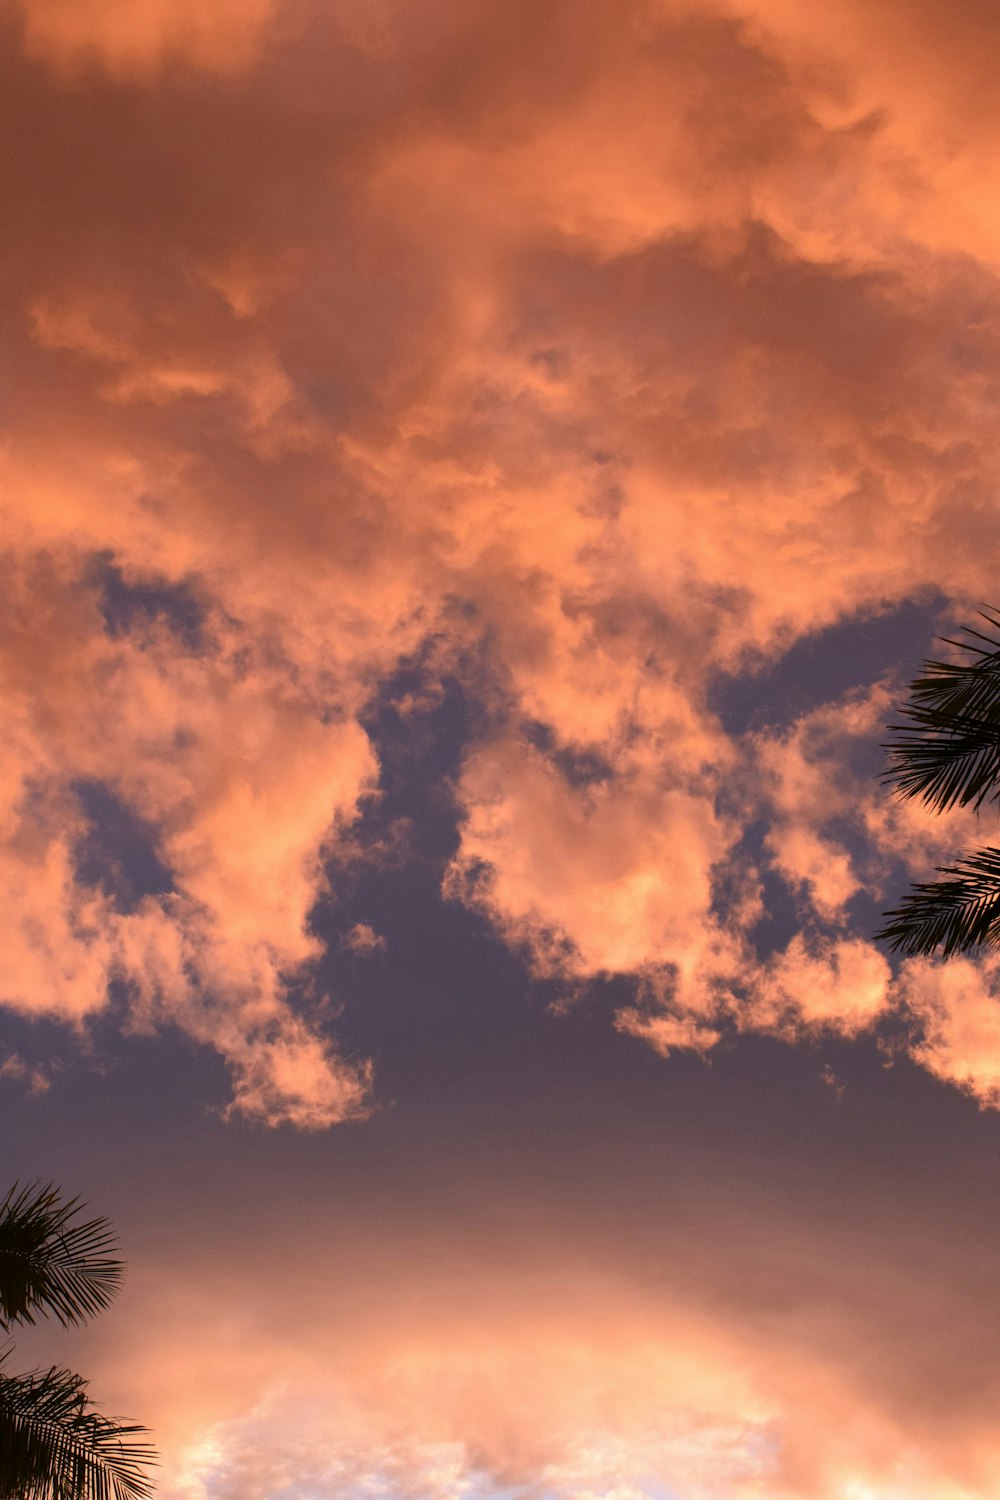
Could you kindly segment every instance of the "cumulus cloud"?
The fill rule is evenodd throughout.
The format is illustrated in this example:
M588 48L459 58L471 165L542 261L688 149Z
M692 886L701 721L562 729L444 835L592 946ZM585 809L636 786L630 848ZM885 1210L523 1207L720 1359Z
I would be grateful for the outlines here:
M944 965L924 960L910 960L903 966L899 988L918 1025L914 1056L936 1076L962 1088L975 1097L983 1107L1000 1107L1000 962L992 954L976 962L962 957Z
M109 984L125 984L135 1027L170 1019L219 1048L237 1072L237 1108L272 1121L287 1116L299 1123L324 1125L359 1111L367 1075L338 1062L334 1049L285 1005L285 977L307 965L320 949L306 921L322 879L322 853L340 815L350 818L375 769L368 741L356 723L325 718L306 689L288 682L276 664L253 660L241 638L225 631L193 652L166 627L110 634L100 616L95 590L73 553L8 564L7 700L11 708L4 781L2 880L13 923L3 981L4 1001L30 1016L54 1015L78 1024L106 1004ZM171 888L162 893L135 892L126 904L99 882L80 878L79 845L90 830L79 787L96 782L115 793L147 826Z
M890 969L887 960L869 943L856 939L822 942L811 948L800 934L766 966L757 985L749 1017L750 1024L794 1036L803 1028L825 1028L850 1036L869 1028L890 1004Z
M729 737L710 704L718 675L755 671L822 627L932 595L963 609L991 592L1000 525L994 494L998 284L994 228L979 191L996 150L978 54L923 6L912 25L899 6L839 4L815 22L794 5L475 6L251 6L73 5L36 0L4 10L9 258L18 269L2 308L18 375L2 454L8 599L3 689L11 705L3 882L13 931L5 1003L81 1025L124 983L133 1026L177 1023L230 1059L242 1111L323 1125L363 1109L368 1068L343 1062L308 1006L312 906L327 893L324 865L379 773L361 718L386 673L428 640L485 714L458 777L462 843L445 881L544 973L577 984L603 972L632 974L640 996L618 1021L660 1048L709 1047L727 1023L771 1026L800 1007L807 962L825 1024L850 1034L877 1012L875 964L852 949L794 947L759 979L752 940L763 888L741 841L761 808L769 824L762 862L803 900L806 920L844 929L858 895L879 895L891 858L922 868L937 848L929 819L894 811L841 760L846 743L877 735L892 693L885 684L758 737ZM81 780L104 785L147 826L171 888L122 902L80 876ZM98 579L108 565L133 600L159 590L174 606L114 612Z
M0 6L4 235L0 568L0 889L5 915L2 1005L84 1035L99 1016L134 1032L180 1031L224 1058L232 1080L227 1115L310 1130L363 1116L378 1097L378 1060L345 1056L322 982L325 930L359 960L380 952L380 923L364 910L314 924L317 905L335 903L348 860L403 860L403 840L368 828L382 770L372 711L387 698L410 725L457 680L470 707L468 735L445 787L459 818L442 894L473 909L564 1002L614 975L618 1030L664 1056L755 1033L808 1045L887 1032L928 1073L984 1106L1000 1107L997 963L890 964L869 939L878 906L978 836L971 816L940 819L884 795L874 750L901 684L885 674L846 693L811 680L807 697L734 728L722 703L734 678L762 691L789 651L837 624L877 623L905 600L925 604L927 624L996 600L1000 239L989 193L997 168L996 17L987 5L800 0L482 0L460 7L440 0L210 0L12 0ZM410 1262L456 1272L455 1216L426 1248L393 1221L402 1260L326 1231L309 1309L274 1311L274 1243L259 1283L198 1300L183 1277L99 1371L162 1435L166 1500L295 1495L723 1500L965 1500L996 1488L996 1444L981 1305L953 1275L929 1281L923 1245L889 1264L860 1224L839 1254L752 1203L740 1227L740 1288L690 1313L731 1219L675 1264L659 1243L649 1284L684 1283L686 1310L588 1281L562 1320L554 1314L584 1251L561 1249L550 1284L474 1300L448 1325L439 1284L410 1277ZM0 1064L4 1082L41 1090L26 1046ZM412 691L384 685L419 655L429 681ZM490 1203L475 1275L498 1253ZM928 1348L942 1364L914 1398ZM840 1060L819 1075L840 1098ZM712 1202L708 1171L688 1198Z
M617 774L586 787L574 786L552 761L521 742L500 742L477 751L466 760L460 790L465 815L460 856L450 876L450 887L481 903L514 941L525 941L543 970L569 968L570 972L629 971L658 960L679 961L689 940L704 926L710 926L710 869L731 849L736 830L716 813L708 784L698 788L670 786L670 779L655 769L618 767ZM559 949L560 938L572 942L572 952Z

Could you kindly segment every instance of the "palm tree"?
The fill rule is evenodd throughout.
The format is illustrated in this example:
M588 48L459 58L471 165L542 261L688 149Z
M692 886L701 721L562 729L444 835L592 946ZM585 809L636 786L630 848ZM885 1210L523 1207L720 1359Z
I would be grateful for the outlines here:
M67 1370L55 1367L21 1376L0 1371L0 1500L145 1500L153 1491L146 1467L156 1461L153 1449L138 1438L146 1429L105 1418L89 1403L84 1380ZM65 1326L82 1324L109 1304L120 1285L124 1267L110 1254L116 1243L105 1218L79 1221L80 1199L64 1200L56 1187L35 1185L19 1190L15 1184L0 1205L0 1327L5 1333L18 1324L33 1324L38 1316L52 1315ZM9 1358L10 1345L0 1353L0 1366Z
M1000 637L1000 613L983 611L982 616L992 634L966 628L960 641L945 640L962 653L957 661L925 660L922 674L909 685L909 701L901 707L903 722L888 726L894 737L885 746L891 762L885 778L902 799L917 799L938 812L969 805L978 814L987 803L1000 803ZM938 867L939 880L914 884L900 907L883 913L887 923L876 936L905 956L929 956L937 952L944 958L986 947L1000 947L1000 847L991 845L963 852L952 865Z

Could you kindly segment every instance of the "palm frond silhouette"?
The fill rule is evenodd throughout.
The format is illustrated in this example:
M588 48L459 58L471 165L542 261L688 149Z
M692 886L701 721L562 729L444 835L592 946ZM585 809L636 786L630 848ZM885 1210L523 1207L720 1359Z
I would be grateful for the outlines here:
M54 1368L21 1376L0 1374L0 1495L18 1500L143 1500L151 1494L151 1483L144 1469L151 1459L150 1445L136 1440L146 1429L120 1423L100 1415L87 1400L85 1381L68 1370Z
M967 627L959 640L945 640L963 653L957 661L927 660L921 675L910 684L908 701L900 709L901 722L889 725L887 781L901 799L917 799L938 813L969 805L978 813L988 802L1000 802L1000 615L993 611L980 612L991 634ZM914 883L900 906L883 914L886 920L876 937L904 956L950 956L1000 946L1000 847L987 846L961 853L954 864L937 867L938 881Z
M88 1400L84 1379L61 1367L17 1376L3 1369L11 1350L0 1352L0 1500L146 1500L153 1492L148 1470L155 1461L154 1449L142 1439L146 1429L103 1417ZM65 1200L53 1185L22 1188L14 1186L0 1205L0 1327L6 1332L18 1324L33 1324L39 1316L53 1315L65 1326L80 1325L109 1304L121 1281L124 1265L111 1254L116 1243L108 1221L100 1218L79 1221L80 1199Z
M36 1313L52 1314L64 1325L80 1324L109 1305L122 1280L124 1265L109 1254L116 1242L108 1221L101 1218L72 1223L82 1206L79 1199L63 1200L56 1187L35 1185L18 1191L15 1185L0 1205L0 1327L7 1329L15 1322L34 1324Z

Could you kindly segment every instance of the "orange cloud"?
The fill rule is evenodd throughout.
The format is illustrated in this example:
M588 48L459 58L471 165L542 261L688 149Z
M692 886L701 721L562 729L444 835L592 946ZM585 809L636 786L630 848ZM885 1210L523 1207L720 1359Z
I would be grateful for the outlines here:
M208 6L152 0L98 0L82 8L71 0L23 0L24 43L27 53L71 74L98 63L116 76L142 78L162 65L182 61L225 76L249 68L259 55L264 29L275 9L273 0L215 0Z
M13 598L3 687L14 707L4 879L15 927L6 1002L80 1022L104 1006L109 978L132 984L132 1025L174 1019L228 1055L249 1112L322 1124L359 1109L366 1085L291 1001L320 951L307 917L325 891L324 861L378 773L358 716L396 662L432 640L438 667L461 677L489 720L461 769L462 841L447 889L475 905L542 970L575 984L599 973L631 973L642 992L619 1022L659 1047L709 1046L735 1016L753 1022L760 882L740 844L752 815L766 811L766 861L800 895L807 920L844 926L856 895L878 893L889 859L934 860L935 832L839 765L845 745L878 736L891 696L881 685L794 725L732 741L708 706L719 672L754 671L821 627L937 590L962 606L993 588L997 268L980 191L993 139L961 91L983 95L976 51L948 38L925 6L909 34L899 7L839 5L814 22L794 7L576 6L569 47L565 12L548 7L317 7L70 7L36 0L12 32L3 99L22 155L4 168L12 260L20 269L5 304L19 373L2 461ZM73 783L100 781L147 823L174 890L125 914L76 876L73 851L86 831ZM108 632L91 570L109 555L127 585L186 588L205 616L197 651L161 623ZM874 1006L865 977L851 1001L841 968L826 1023L852 1032ZM912 59L914 74L886 64L888 37Z
M412 721L456 678L474 709L452 792L460 818L444 894L475 909L566 1000L603 975L630 985L613 1024L659 1053L711 1050L736 1034L861 1039L891 1018L914 1061L985 1106L1000 1106L995 961L888 965L856 915L973 838L971 818L943 820L888 800L859 753L879 740L898 687L883 678L840 697L811 680L809 711L730 733L716 691L735 674L761 681L793 645L915 599L960 613L995 597L999 248L993 11L979 3L712 3L477 0L475 4L26 0L3 7L4 350L11 369L1 446L0 889L6 915L2 1005L76 1030L113 1013L133 1032L178 1027L229 1066L232 1116L312 1131L364 1115L379 1096L378 1062L345 1058L316 976L325 953L310 915L337 896L345 856L374 854L358 812L380 780L370 712L387 677L419 653L433 682L395 704ZM339 1203L275 1306L274 1265L289 1243L260 1242L217 1272L165 1251L94 1363L95 1391L154 1424L165 1451L164 1500L496 1494L599 1500L966 1500L993 1492L1000 1476L981 1279L915 1231L809 1201L779 1220L767 1191L714 1218L715 1166L698 1162L700 1234L672 1224L635 1254L524 1193L525 1272L504 1277L501 1210L486 1189L475 1226L456 1212L464 1180L430 1229L395 1198L378 1244ZM134 820L162 877L152 890L87 871L95 786ZM768 957L755 946L778 886L799 920ZM375 954L380 934L353 914L338 925L348 953ZM41 1075L12 1054L0 1074L32 1089Z
M770 962L758 981L748 1019L750 1025L794 1036L804 1028L828 1028L849 1037L870 1027L889 1006L891 973L887 960L871 944L853 938L809 944L798 934L787 947Z
M109 982L123 980L131 992L133 1025L169 1018L220 1049L237 1071L237 1107L271 1121L286 1114L301 1124L324 1125L359 1111L367 1078L339 1063L332 1048L285 1009L286 979L320 952L306 919L322 882L322 852L339 816L350 819L375 770L370 745L357 724L324 723L309 696L260 663L256 672L235 671L227 657L236 642L220 637L208 653L193 655L165 628L138 640L113 638L99 626L94 591L80 581L71 556L7 570L11 608L5 667L13 733L7 739L2 875L12 926L3 981L4 1000L29 1015L54 1014L79 1021L105 1004ZM73 787L91 780L109 787L155 831L157 853L172 878L170 894L145 897L123 912L101 888L79 882L74 855L88 823ZM44 614L34 607L40 585L48 606Z
M1000 1008L997 1003L1000 963L991 955L977 961L959 958L945 965L914 959L904 963L900 978L901 995L917 1021L917 1039L913 1048L913 1055L936 1076L969 1092L985 1107L1000 1108Z
M543 951L549 933L555 944L550 966L584 973L630 971L652 961L671 960L699 922L709 921L711 866L729 851L735 831L713 812L711 799L639 768L632 774L621 764L615 774L581 788L530 746L511 742L482 749L466 761L460 792L466 816L460 853L450 879L453 891L466 891L506 926L512 941L537 942ZM571 946L562 963L557 955L561 938Z

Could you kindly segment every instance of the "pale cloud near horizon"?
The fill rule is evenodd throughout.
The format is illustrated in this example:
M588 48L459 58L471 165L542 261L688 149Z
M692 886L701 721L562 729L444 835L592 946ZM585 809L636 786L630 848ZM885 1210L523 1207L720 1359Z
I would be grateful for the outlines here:
M967 1366L990 1333L967 1301L989 1270L968 1261L969 1288L958 1288L918 1241L893 1259L862 1224L837 1231L843 1262L825 1254L821 1230L773 1221L766 1208L744 1227L747 1267L756 1261L764 1282L727 1287L691 1275L691 1254L703 1268L722 1253L717 1240L668 1253L664 1262L683 1291L672 1291L669 1277L637 1278L625 1267L590 1268L570 1241L551 1243L527 1270L491 1279L475 1239L450 1255L447 1292L435 1276L436 1257L413 1260L399 1247L342 1263L325 1235L326 1281L303 1296L288 1288L276 1323L270 1298L244 1273L224 1297L204 1286L194 1304L183 1261L142 1289L144 1336L122 1338L104 1354L101 1388L126 1382L159 1432L172 1460L160 1488L166 1500L273 1500L306 1492L327 1500L367 1495L428 1500L508 1496L521 1500L658 1500L665 1495L727 1500L766 1494L774 1500L844 1500L853 1497L967 1500L991 1493L998 1466L988 1371ZM197 1372L190 1365L192 1321L202 1329ZM930 1338L941 1367L926 1364ZM963 1372L960 1397L947 1382ZM792 1264L808 1274L788 1284ZM914 1383L915 1367L935 1384ZM432 1241L444 1249L447 1225Z
M996 141L961 95L980 78L975 50L942 35L930 7L904 27L900 7L840 5L807 25L802 6L577 6L568 47L563 9L486 4L458 17L446 6L323 7L98 5L85 31L76 6L30 0L5 90L25 157L5 170L17 291L5 293L18 379L4 451L7 734L1 882L13 932L4 1001L82 1027L124 985L132 1028L175 1023L228 1059L237 1112L319 1128L370 1107L371 1067L342 1060L307 989L321 949L308 916L329 893L326 865L378 780L377 752L358 720L388 672L427 641L489 711L457 778L462 840L445 889L479 908L537 972L572 987L609 972L634 976L639 996L618 1023L660 1049L709 1048L725 1028L856 1033L892 1009L920 1018L914 1057L993 1104L997 1082L990 1035L970 1019L970 987L893 985L870 941L848 929L854 896L882 897L895 859L922 870L945 836L857 784L837 753L848 740L876 739L897 685L883 683L769 732L729 737L709 703L719 672L754 672L824 626L934 597L960 613L991 594L1000 521L995 500L998 233L980 190ZM146 823L173 888L126 909L77 874L76 849L88 826L76 787L100 782ZM203 614L197 642L162 619L107 627L94 560L111 557L126 586L183 588ZM796 894L808 934L762 965L753 946L762 874L740 841L762 812L770 825L761 859ZM910 74L882 62L872 37L908 48ZM592 758L595 775L570 775L561 753Z

